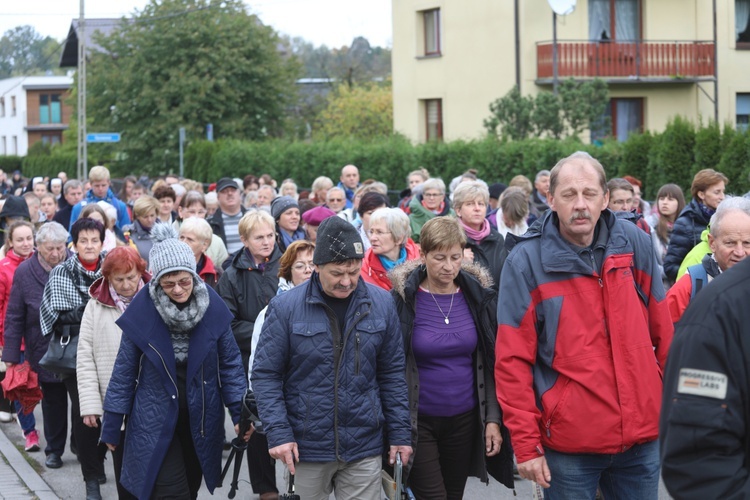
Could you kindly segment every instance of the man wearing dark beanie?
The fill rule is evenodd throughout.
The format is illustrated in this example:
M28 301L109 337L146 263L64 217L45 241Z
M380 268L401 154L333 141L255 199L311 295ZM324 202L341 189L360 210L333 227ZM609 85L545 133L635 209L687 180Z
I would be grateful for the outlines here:
M405 464L412 453L407 391L404 374L404 356L400 325L391 296L386 292L359 279L364 250L361 238L352 224L338 217L328 217L319 225L313 259L315 270L310 280L271 300L256 352L251 377L260 416L268 439L270 456L282 461L295 476L296 493L302 498L327 498L334 489L336 497L379 500L381 492L380 469L384 433L389 438L389 461L394 464L397 452Z

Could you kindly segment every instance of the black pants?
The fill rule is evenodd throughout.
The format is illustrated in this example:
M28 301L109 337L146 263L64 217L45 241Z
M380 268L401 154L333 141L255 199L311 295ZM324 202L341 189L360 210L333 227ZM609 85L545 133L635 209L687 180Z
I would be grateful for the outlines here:
M253 433L248 443L247 452L247 461L250 480L253 492L259 495L265 493L274 492L278 493L276 482L275 459L271 458L268 452L268 442L265 435L257 433ZM245 351L241 351L245 373L248 373L250 352Z
M104 459L106 455L107 449L105 443L99 443L99 438L101 430L99 427L94 428L86 426L83 422L83 418L80 415L80 410L79 399L76 376L70 376L63 381L67 389L71 396L74 433L77 450L83 476L85 481L94 480L105 474L104 469Z
M44 437L46 441L45 454L48 455L53 453L61 457L64 453L66 441L66 436L68 425L68 390L63 382L40 382L43 395L41 403L43 418ZM74 428L71 428L71 445L73 444L74 434ZM71 404L71 421L74 417Z
M478 423L477 409L452 417L438 417L418 416L418 442L414 454L414 461L409 476L409 484L416 498L443 499L463 499L465 486L468 476Z
M196 499L202 480L202 470L194 446L189 423L189 418L186 410L180 412L174 434L168 450L160 469L151 496L151 500L175 500Z

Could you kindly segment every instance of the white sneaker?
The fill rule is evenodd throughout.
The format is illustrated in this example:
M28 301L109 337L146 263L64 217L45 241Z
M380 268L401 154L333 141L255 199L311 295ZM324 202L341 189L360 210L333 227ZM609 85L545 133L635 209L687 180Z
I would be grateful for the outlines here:
M9 423L13 421L14 419L12 414L8 412L0 412L0 422L3 423Z

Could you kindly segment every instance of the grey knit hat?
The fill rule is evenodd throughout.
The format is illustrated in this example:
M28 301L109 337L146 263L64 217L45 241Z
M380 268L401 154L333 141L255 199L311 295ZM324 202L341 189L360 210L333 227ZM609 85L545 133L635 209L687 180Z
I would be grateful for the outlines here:
M150 234L154 243L149 253L149 265L153 277L152 280L157 283L162 276L169 273L177 271L187 271L196 276L196 262L194 254L187 244L178 240L178 235L175 229L169 224L157 223L152 229Z
M284 212L292 208L296 208L299 209L299 205L295 199L289 196L282 196L274 199L271 204L271 214L276 222Z
M332 216L322 221L317 231L316 244L313 257L314 264L321 265L333 262L341 262L353 259L363 259L364 255L364 249L362 241L358 231L352 224L337 216Z

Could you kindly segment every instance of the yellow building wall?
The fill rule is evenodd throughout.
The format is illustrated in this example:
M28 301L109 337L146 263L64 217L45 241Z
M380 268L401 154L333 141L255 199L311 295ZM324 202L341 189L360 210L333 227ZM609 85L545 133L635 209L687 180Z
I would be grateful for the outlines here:
M442 99L444 140L480 138L485 132L482 123L489 115L489 104L509 91L515 84L515 58L513 1L461 0L393 0L393 51L394 129L415 141L423 141L425 137L424 99ZM714 118L714 82L661 84L638 83L610 86L611 97L641 97L645 99L644 127L659 132L672 117L679 114L697 122L700 117L705 121ZM642 0L642 34L644 40L711 40L713 36L712 0ZM735 123L736 92L750 92L750 51L737 51L734 46L734 0L717 0L719 122ZM545 0L519 0L520 51L521 57L521 90L524 95L534 95L542 91L552 91L551 86L536 85L537 67L536 43L552 40L552 12ZM424 41L419 11L440 7L442 57L419 58ZM565 17L558 17L558 40L588 40L588 0L579 0L575 12Z

